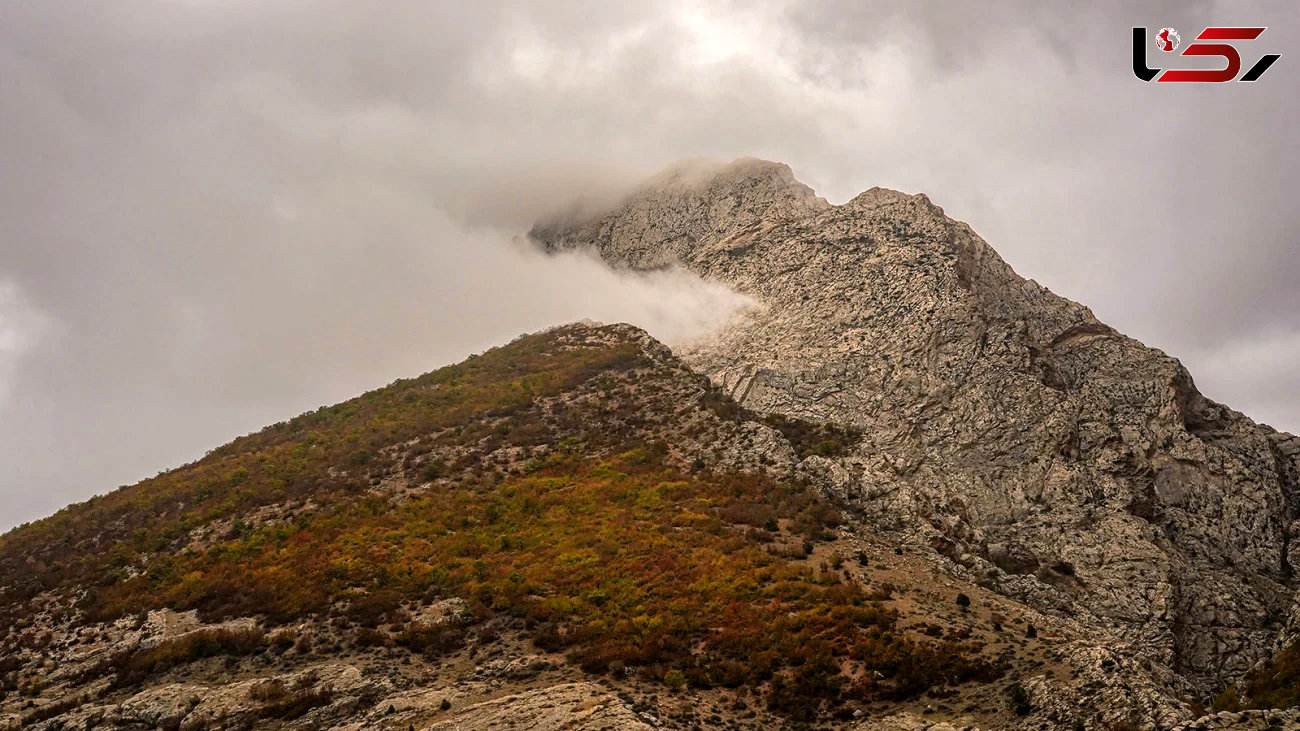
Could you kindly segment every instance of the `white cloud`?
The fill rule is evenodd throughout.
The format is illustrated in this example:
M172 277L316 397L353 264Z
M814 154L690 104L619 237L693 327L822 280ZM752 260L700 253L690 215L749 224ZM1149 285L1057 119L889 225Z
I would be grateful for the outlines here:
M581 258L543 259L508 243L540 216L578 196L601 201L679 158L753 155L784 161L823 196L838 203L873 185L926 192L951 215L968 221L1022 273L1087 304L1112 325L1184 359L1208 395L1290 429L1300 427L1278 394L1297 393L1292 350L1263 347L1244 365L1214 354L1300 328L1295 191L1300 184L1294 128L1297 75L1279 66L1260 82L1216 89L1162 88L1136 81L1128 70L1129 25L1192 26L1206 18L1262 18L1281 29L1300 16L1295 3L1094 5L786 2L765 5L506 2L407 4L122 1L118 3L0 3L0 278L21 288L24 315L0 314L7 335L10 400L0 424L0 491L17 521L173 465L240 433L566 319L632 320L671 340L711 324L710 316L739 304L726 292L671 272L624 280ZM38 310L48 332L39 339L27 317Z

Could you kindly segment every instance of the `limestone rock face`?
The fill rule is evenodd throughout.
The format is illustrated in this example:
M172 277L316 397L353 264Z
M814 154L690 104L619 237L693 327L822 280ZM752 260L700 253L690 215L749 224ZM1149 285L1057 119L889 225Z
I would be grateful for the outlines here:
M1017 275L976 233L922 196L874 188L840 206L831 205L795 179L786 165L749 159L707 170L676 171L648 184L617 208L593 219L541 224L530 235L547 250L591 246L615 266L646 268L677 264L730 285L761 303L706 341L686 347L680 355L751 409L851 424L864 432L863 446L833 478L835 491L880 527L900 531L950 557L956 570L1018 598L1091 622L1203 690L1238 677L1271 651L1288 623L1296 588L1300 438L1277 432L1202 396L1180 362L1099 322L1090 310Z
M831 206L807 186L796 180L789 166L748 159L734 164L727 175L717 175L715 167L702 163L687 164L664 173L623 206L618 215L579 221L561 220L538 225L531 233L553 247L595 245L612 261L635 268L653 268L683 260L702 241L737 232L776 216L791 217L827 210Z

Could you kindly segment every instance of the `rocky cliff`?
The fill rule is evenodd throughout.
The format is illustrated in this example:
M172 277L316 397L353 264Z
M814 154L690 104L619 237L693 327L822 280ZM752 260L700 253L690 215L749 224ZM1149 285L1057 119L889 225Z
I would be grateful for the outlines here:
M199 461L92 499L0 536L0 728L47 729L780 728L926 729L1019 728L1300 728L1300 616L1295 605L1297 441L1202 397L1178 361L1114 332L1085 309L1017 276L980 238L924 198L875 188L838 207L825 202L781 165L748 159L722 168L694 165L659 176L607 214L540 225L531 234L544 248L593 247L618 267L684 266L746 292L757 303L714 337L673 352L631 325L572 324L525 337L457 364L288 420L215 449Z
M1089 309L1019 276L969 226L948 217L927 198L874 187L842 205L829 205L778 163L746 159L705 172L698 167L666 174L600 217L539 224L530 235L547 250L592 246L614 265L637 268L676 264L728 284L759 302L715 337L682 349L684 359L751 409L852 425L865 435L853 458L826 470L837 492L873 524L942 553L954 573L1091 626L1112 647L1129 648L1145 662L1174 671L1171 692L1195 696L1232 682L1280 646L1296 594L1300 442L1203 397L1180 362L1099 322Z

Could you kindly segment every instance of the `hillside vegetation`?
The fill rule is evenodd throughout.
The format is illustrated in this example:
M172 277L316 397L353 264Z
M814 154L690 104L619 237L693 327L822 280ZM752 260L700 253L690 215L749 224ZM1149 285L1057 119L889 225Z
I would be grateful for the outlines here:
M42 661L42 634L50 628L103 627L151 609L195 610L205 623L256 616L256 631L214 630L177 642L119 648L80 664L74 679L109 697L204 656L249 655L293 640L264 630L306 622L324 623L354 644L398 647L431 660L516 630L543 651L561 653L588 674L656 682L671 688L749 687L761 693L770 710L805 718L846 704L912 697L931 688L999 677L1002 665L970 642L909 637L888 605L889 590L851 580L846 569L804 560L843 517L796 476L792 465L809 454L833 455L854 437L850 431L784 419L762 422L681 366L667 351L633 328L575 326L529 336L463 362L293 419L223 446L193 464L69 508L0 538L0 644L7 690L17 690ZM450 621L431 621L426 610L452 598L466 608ZM302 714L331 700L320 693L291 707Z

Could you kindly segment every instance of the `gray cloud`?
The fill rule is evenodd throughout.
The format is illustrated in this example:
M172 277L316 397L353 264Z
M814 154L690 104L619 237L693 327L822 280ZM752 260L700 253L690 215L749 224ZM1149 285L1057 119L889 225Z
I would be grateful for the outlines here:
M237 434L401 376L416 374L544 325L583 317L632 320L668 337L684 337L737 303L725 291L674 273L628 281L583 258L545 259L510 242L536 218L579 197L600 201L677 158L755 155L789 162L801 178L836 203L874 184L924 193L981 232L1020 272L1090 306L1111 324L1184 360L1206 393L1275 426L1300 430L1300 261L1297 257L1297 10L1293 3L1176 3L1043 9L1041 2L969 9L950 4L786 2L754 10L736 4L386 3L382 12L360 3L153 2L37 3L0 0L0 420L0 528L177 464ZM1206 87L1142 84L1128 72L1130 25L1198 27L1256 22L1272 27L1257 44L1284 57L1259 83Z

